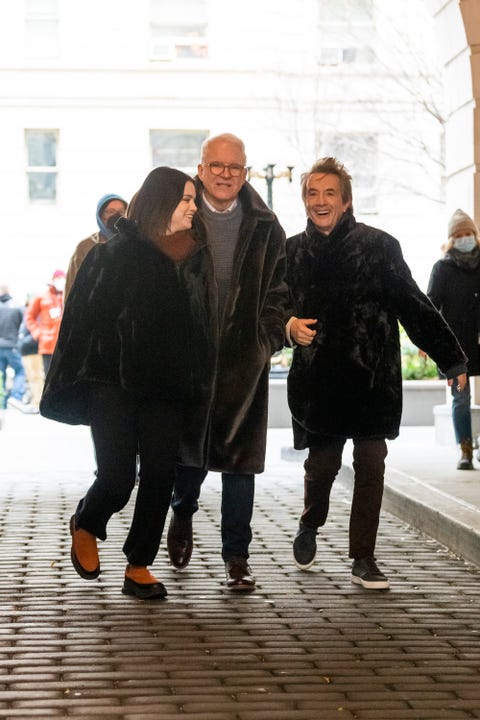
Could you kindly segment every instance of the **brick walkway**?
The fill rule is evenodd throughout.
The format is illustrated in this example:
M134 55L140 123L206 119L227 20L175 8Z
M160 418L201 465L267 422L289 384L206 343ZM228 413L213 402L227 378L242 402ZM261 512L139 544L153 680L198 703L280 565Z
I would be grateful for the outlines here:
M169 569L163 547L154 568L169 589L169 600L144 602L120 594L124 564L121 547L130 519L127 511L111 520L108 540L101 545L102 573L98 581L81 581L70 566L67 523L75 504L91 481L91 472L76 468L68 474L57 462L55 471L0 472L0 719L85 718L92 720L167 720L191 717L200 720L325 720L355 718L377 720L480 718L480 569L460 561L441 546L385 513L382 519L377 555L392 584L389 592L366 591L350 582L347 552L348 490L337 485L325 536L320 541L318 563L307 573L298 572L292 563L291 544L301 503L301 465L292 462L275 465L258 482L251 564L259 582L255 594L239 597L222 590L223 567L219 554L219 497L217 476L208 477L203 490L203 506L195 521L196 547L190 567L181 574Z

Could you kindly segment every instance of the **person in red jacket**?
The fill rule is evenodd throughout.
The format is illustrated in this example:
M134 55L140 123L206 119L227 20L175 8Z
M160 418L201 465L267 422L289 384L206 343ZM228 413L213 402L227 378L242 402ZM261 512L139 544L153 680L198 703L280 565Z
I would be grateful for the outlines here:
M57 342L63 310L64 303L63 299L66 275L63 270L55 270L45 292L33 298L26 309L25 322L32 336L38 343L38 351L42 358L45 376L48 371L53 353Z

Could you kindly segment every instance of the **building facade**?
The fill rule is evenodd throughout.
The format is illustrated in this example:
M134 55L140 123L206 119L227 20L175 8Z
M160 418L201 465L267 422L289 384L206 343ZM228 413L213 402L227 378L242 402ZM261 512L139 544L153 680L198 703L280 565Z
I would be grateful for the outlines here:
M445 133L455 134L442 93L442 70L434 31L439 9L419 0L392 3L387 0L266 0L233 4L212 0L130 0L84 0L80 7L65 0L0 0L0 101L2 116L0 183L5 234L1 252L2 280L18 295L39 290L56 268L65 268L77 242L95 230L95 207L100 196L114 191L129 199L154 165L172 165L195 173L201 144L207 136L228 130L241 136L246 144L253 183L266 200L270 189L273 206L288 235L299 231L306 222L299 189L300 175L321 155L337 155L353 174L356 218L381 227L398 237L418 282L425 287L431 265L438 257L448 213L458 205L473 209L457 198L469 189L464 182L449 195L445 181L449 158ZM457 6L456 43L466 48L465 33ZM276 179L265 177L272 168ZM292 183L286 174L293 166Z

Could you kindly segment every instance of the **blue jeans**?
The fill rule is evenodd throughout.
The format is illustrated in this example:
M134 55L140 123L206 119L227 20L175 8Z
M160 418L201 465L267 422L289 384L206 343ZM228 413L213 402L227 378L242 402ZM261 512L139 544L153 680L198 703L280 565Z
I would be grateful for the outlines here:
M456 440L458 444L463 440L472 438L471 403L470 385L468 381L463 391L458 391L455 382L451 385L452 403L452 416Z
M6 407L7 401L10 396L18 400L22 401L25 391L25 372L20 353L14 348L0 348L0 372L2 376L4 395L4 399L3 406ZM9 393L6 388L7 372L7 367L11 367L14 372L13 384Z
M222 543L222 557L224 561L236 556L249 558L248 548L252 538L251 521L253 512L254 492L254 474L236 474L222 473L221 531ZM198 509L198 501L203 481L207 475L207 471L200 468L178 466L171 506L174 512L180 516L191 517Z

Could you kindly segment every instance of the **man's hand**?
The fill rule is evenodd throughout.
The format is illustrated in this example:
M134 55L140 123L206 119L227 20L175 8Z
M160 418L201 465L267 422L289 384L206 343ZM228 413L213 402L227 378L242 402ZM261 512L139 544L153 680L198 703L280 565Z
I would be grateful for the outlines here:
M452 378L448 379L448 386L452 386L456 381L456 388L458 392L459 392L463 391L466 385L467 381L467 377L466 373L465 373L458 375L457 378Z
M312 343L313 339L317 333L317 331L308 327L317 323L317 319L296 318L292 320L290 327L290 335L296 344L304 346L308 346Z

